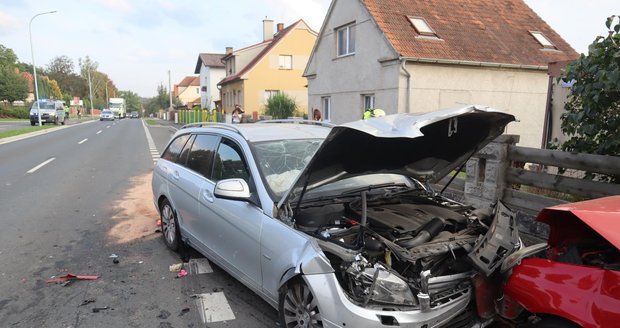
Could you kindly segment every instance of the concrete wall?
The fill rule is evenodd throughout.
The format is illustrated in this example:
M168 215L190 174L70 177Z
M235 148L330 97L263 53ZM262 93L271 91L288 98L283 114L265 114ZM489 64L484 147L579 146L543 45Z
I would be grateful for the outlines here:
M308 95L309 99L308 108L317 108L322 110L321 97L331 97L331 121L336 124L361 119L363 112L363 101L362 94L375 94L375 107L384 109L388 113L397 113L399 64L397 60L384 63L379 62L379 58L390 59L396 59L397 55L379 31L366 10L358 1L343 1L335 0L330 16L326 17L326 21L316 46L315 51L305 73L308 77ZM336 37L335 29L350 23L355 23L355 54L337 58Z
M460 107L466 104L486 105L505 112L513 114L519 121L508 125L506 133L520 135L520 146L534 147L539 148L541 144L548 85L548 76L545 71L526 70L448 65L408 63L406 68L411 74L410 112L425 112L454 107ZM400 83L404 89L406 85L406 78L401 74Z
M550 131L550 142L557 138L559 142L565 142L568 138L561 130L561 115L565 112L564 107L570 94L570 87L562 82L558 83L555 78L553 78L551 90L551 115L549 127Z

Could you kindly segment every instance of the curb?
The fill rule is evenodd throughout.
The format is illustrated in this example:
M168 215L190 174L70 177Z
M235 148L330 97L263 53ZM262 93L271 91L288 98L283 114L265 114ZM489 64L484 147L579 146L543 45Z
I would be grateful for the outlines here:
M0 145L1 145L21 140L41 135L64 129L83 124L87 124L92 123L97 121L95 120L88 121L82 122L76 124L60 126L58 127L47 129L42 130L11 137L4 138L0 139Z

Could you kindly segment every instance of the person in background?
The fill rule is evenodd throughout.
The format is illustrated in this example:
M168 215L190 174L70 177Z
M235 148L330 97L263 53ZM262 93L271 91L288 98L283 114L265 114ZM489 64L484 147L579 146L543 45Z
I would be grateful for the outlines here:
M64 106L65 115L65 119L69 119L69 113L70 107L69 105L65 103Z
M313 120L316 121L320 121L322 120L321 113L319 109L314 109L313 112Z
M384 110L377 108L367 108L363 115L363 119L366 120L370 118L377 117L382 117L386 115Z
M242 117L242 115L244 112L240 105L235 105L235 107L232 113L232 123L235 124L241 123Z

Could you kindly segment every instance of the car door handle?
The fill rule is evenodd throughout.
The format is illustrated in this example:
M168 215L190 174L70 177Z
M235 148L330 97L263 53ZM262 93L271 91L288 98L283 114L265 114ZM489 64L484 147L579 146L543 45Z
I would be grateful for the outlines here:
M207 201L211 202L215 201L214 200L212 193L208 190L204 190L202 193L202 195Z
M176 180L179 180L180 176L178 171L174 171L172 175L172 178Z

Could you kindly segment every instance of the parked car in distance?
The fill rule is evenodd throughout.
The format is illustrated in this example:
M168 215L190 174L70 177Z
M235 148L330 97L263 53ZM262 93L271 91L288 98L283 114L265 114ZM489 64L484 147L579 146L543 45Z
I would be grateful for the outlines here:
M591 200L554 206L543 209L537 216L537 220L549 225L550 231L547 243L530 246L512 254L506 262L503 270L511 273L503 289L504 294L499 305L500 315L519 326L536 327L620 327L620 195Z
M247 286L279 311L281 327L369 327L388 326L411 327L470 327L491 322L493 316L481 315L473 295L484 295L489 290L474 287L475 281L483 282L499 268L504 258L520 247L514 214L499 202L493 213L451 200L432 190L429 186L462 165L469 157L502 133L514 117L488 108L467 107L424 114L397 114L334 126L323 122L288 120L236 125L213 123L195 123L177 131L158 160L152 176L153 202L160 214L164 242L172 251L189 244ZM484 297L486 309L494 307L495 298Z
M137 111L132 111L130 115L130 118L139 118L139 115Z
M31 126L38 124L38 116L37 109L40 113L41 119L41 124L43 125L46 123L52 123L58 126L58 123L65 124L65 115L64 108L62 102L53 100L39 100L37 107L37 102L33 102L30 111L30 120Z
M113 112L109 110L103 110L100 115L100 121L108 120L113 121L115 120L115 116Z

